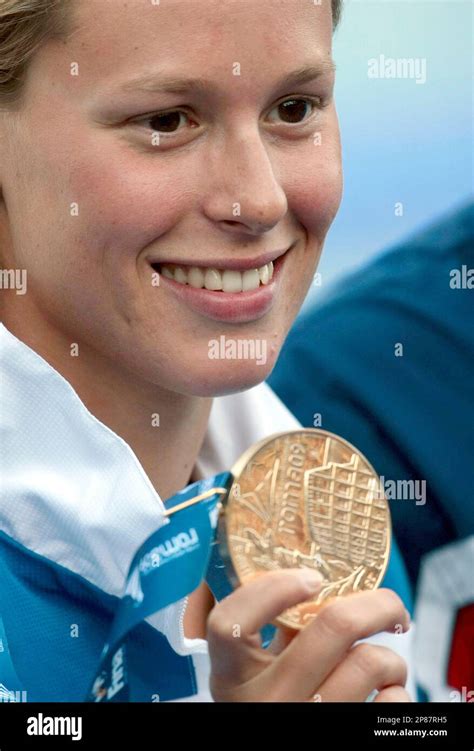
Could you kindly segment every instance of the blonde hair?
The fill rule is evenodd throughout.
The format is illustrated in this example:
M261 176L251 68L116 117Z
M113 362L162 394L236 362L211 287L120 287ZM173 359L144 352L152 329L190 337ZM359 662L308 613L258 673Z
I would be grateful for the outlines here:
M13 107L20 104L27 67L37 49L49 39L67 39L73 30L72 5L70 0L0 0L0 107ZM338 24L342 7L342 0L331 0L334 30Z
M66 38L71 33L69 6L68 0L0 0L0 106L13 106L20 102L26 72L33 55L47 40L55 38Z

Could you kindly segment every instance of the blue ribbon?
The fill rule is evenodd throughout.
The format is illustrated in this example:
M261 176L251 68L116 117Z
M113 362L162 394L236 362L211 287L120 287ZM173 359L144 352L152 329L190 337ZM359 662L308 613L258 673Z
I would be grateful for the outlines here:
M17 675L11 657L3 621L0 615L0 675L2 679L0 683L0 702L13 702L20 701L19 696L25 693L23 688Z
M204 578L208 569L212 550L213 556L209 576L211 589L219 599L233 590L219 561L215 537L218 513L217 505L223 494L216 489L230 490L233 479L231 472L226 472L198 481L180 491L164 504L168 510L209 491L209 497L176 511L168 517L164 524L143 543L135 554L129 569L125 590L116 613L108 640L104 647L99 665L85 701L129 701L134 672L128 669L127 648L127 638L133 629L146 618L169 605L181 599L196 589Z

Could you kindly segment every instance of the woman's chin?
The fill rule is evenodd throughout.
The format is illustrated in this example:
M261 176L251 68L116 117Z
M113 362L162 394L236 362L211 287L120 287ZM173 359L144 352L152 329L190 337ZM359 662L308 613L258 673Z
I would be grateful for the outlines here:
M187 375L187 382L183 390L190 395L205 397L212 397L223 396L247 390L264 381L270 374L276 362L276 357L262 357L258 360L220 360L210 361L205 369L190 368Z

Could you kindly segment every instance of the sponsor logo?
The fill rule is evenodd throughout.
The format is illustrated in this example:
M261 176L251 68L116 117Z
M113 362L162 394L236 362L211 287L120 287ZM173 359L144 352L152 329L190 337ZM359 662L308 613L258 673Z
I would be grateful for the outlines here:
M183 531L159 544L145 554L138 564L130 574L124 594L130 596L134 601L134 605L137 606L143 602L144 594L141 585L141 575L145 576L155 569L185 554L193 551L199 544L199 538L195 528L190 528L187 532Z

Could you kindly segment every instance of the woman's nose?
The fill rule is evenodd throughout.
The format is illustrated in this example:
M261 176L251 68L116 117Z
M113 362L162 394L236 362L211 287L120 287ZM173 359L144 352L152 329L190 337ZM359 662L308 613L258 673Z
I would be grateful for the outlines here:
M226 148L219 153L215 152L206 167L207 177L207 188L204 192L204 211L212 221L221 223L231 231L244 231L258 234L270 230L284 217L288 209L287 198L276 173L265 144L258 133L253 135L227 142Z

